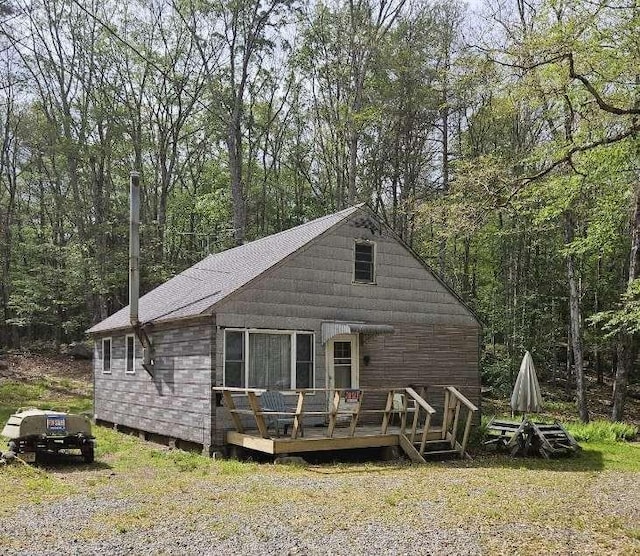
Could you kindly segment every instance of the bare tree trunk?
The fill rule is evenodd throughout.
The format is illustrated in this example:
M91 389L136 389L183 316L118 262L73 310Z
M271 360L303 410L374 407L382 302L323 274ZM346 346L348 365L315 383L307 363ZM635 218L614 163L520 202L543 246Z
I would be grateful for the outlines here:
M227 140L227 144L229 160L229 168L231 180L231 189L233 204L233 219L234 237L236 244L240 245L244 242L245 236L245 217L244 190L242 178L242 147L240 115L240 110L235 110L232 116L232 123L228 132Z
M582 339L582 329L580 295L577 276L575 259L573 255L569 254L566 260L569 289L569 301L571 336L571 346L574 358L574 363L576 386L577 407L580 420L586 423L590 420L588 411ZM565 214L565 240L567 245L572 242L575 234L575 225L571 213Z
M623 419L629 375L637 354L637 336L623 331L618 338L617 352L618 356L614 380L613 391L612 419L617 422ZM634 193L634 203L631 221L631 244L629 264L628 286L640 276L640 190L638 186Z

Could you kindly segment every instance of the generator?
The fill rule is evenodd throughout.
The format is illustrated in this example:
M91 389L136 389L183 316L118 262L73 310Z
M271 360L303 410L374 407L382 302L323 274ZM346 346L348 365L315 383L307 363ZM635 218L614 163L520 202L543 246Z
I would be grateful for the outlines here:
M46 454L56 454L60 452L79 451L85 463L92 463L95 458L95 451L96 441L91 432L91 422L87 416L51 410L44 410L33 408L21 408L15 413L10 416L1 434L9 439L8 445L9 450L17 454L25 462L36 462L39 456Z

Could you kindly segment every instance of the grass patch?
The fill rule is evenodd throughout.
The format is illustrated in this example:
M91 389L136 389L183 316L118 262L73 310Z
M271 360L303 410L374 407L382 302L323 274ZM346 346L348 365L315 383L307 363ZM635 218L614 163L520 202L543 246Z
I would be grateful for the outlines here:
M0 383L0 421L2 428L10 415L20 408L35 407L42 409L48 409L78 413L92 410L93 402L91 395L66 394L66 387L62 386L60 381L50 377L43 377L35 381L26 383L10 380Z
M26 503L39 504L46 501L68 496L77 492L76 488L40 469L27 465L22 465L18 463L5 468L0 468L0 491L2 495L0 499L0 514L10 515L16 508Z
M216 460L214 466L218 473L223 476L242 476L254 473L259 469L258 464L251 462L243 462L235 460Z
M640 472L640 444L636 443L616 442L585 442L580 445L584 448L581 454L575 458L575 467L578 471L580 467L589 468L589 461L596 461L600 462L602 470L609 471Z

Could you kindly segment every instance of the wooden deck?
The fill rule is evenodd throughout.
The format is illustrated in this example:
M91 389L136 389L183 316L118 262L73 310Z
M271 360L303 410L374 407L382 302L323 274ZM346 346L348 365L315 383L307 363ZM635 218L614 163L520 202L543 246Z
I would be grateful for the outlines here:
M331 391L329 399L334 400L327 412L304 412L305 395L319 390L299 390L295 410L275 412L261 407L259 390L215 388L223 393L225 403L236 429L226 432L226 444L273 455L396 446L401 448L412 461L425 463L425 455L455 455L466 458L466 447L476 407L453 387L445 386L442 425L438 427L430 426L436 411L412 388L376 389L377 394L384 392L385 408L361 409L362 390ZM276 417L291 421L291 434L286 436L279 436L267 424ZM369 422L378 415L382 418L379 425L358 423L365 414ZM304 418L314 417L316 425L304 426ZM326 417L326 424L319 426L317 420ZM253 420L255 428L242 424ZM238 404L237 398L245 398L245 404ZM402 399L402 404L398 407L397 399ZM237 408L243 405L249 409Z
M227 443L249 449L273 455L295 453L352 449L385 447L390 446L400 446L401 426L390 426L385 434L381 434L379 426L357 426L356 433L352 436L348 427L337 427L332 437L327 437L325 428L312 427L305 430L305 436L294 439L288 437L278 437L262 438L257 430L249 430L242 433L231 431L227 433ZM442 442L441 429L431 428L428 440L434 442ZM422 436L422 429L417 433Z

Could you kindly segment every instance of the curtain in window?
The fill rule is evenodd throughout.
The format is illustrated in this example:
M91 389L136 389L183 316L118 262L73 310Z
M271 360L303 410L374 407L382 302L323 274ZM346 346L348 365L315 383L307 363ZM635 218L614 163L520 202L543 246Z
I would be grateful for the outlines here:
M291 336L287 334L273 334L251 333L249 337L249 387L255 388L278 389L287 389L291 387Z

